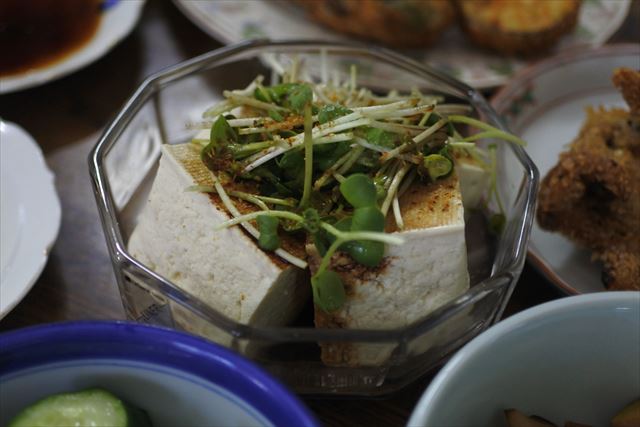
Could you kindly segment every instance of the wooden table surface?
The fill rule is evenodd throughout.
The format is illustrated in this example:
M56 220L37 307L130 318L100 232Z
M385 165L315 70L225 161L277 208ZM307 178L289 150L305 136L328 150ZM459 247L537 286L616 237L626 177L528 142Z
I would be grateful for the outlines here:
M68 320L93 319L125 319L89 180L87 157L102 129L146 76L165 67L221 46L186 19L169 0L152 0L147 2L139 24L126 39L98 61L71 75L39 87L0 96L0 117L23 126L40 143L50 167L56 175L56 185L62 205L62 222L58 238L43 272L30 292L0 323L0 332L36 324ZM429 381L427 376L387 399L304 400L323 424L333 426L399 426L405 424L413 408ZM530 266L526 265L507 309L507 315L537 304L563 296ZM629 17L611 41L640 41L640 1L634 0Z

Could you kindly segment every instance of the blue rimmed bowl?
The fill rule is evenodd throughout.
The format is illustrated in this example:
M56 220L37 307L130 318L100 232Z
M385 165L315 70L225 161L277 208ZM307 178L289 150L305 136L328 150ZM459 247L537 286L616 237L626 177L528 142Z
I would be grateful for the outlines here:
M0 425L4 425L24 407L48 395L97 387L107 389L122 399L148 412L154 427L186 425L278 426L282 425L313 426L319 425L299 400L279 383L246 359L217 345L187 334L162 328L126 322L71 322L31 327L0 335Z

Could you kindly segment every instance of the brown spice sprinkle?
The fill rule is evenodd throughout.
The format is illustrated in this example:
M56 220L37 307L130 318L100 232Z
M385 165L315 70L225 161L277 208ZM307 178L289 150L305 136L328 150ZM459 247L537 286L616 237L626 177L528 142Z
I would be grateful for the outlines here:
M579 245L592 250L592 258L603 263L602 281L608 289L640 290L640 130L638 113L640 104L640 72L628 69L619 69L614 72L613 81L631 107L631 111L615 108L608 110L601 108L587 108L587 118L578 136L572 143L569 150L560 154L558 163L541 182L537 220L542 228L560 232Z
M408 230L426 228L453 223L457 220L458 210L453 209L451 198L459 194L459 183L457 177L454 173L448 177L432 183L416 181L399 200L405 225L404 230ZM365 282L369 286L383 286L376 283L376 278L382 276L393 260L390 256L383 258L381 264L375 267L368 267L358 264L347 254L343 252L336 252L330 262L330 268L340 275L345 287L345 293L350 301L358 298L358 286ZM360 363L357 345L350 343L332 342L330 343L321 343L321 356L323 363L332 366L356 366ZM340 310L331 313L327 313L315 306L315 325L319 328L336 328L347 329L352 322L347 310ZM319 266L321 259L314 245L307 245L308 260L311 274L315 274ZM388 215L384 232L390 233L399 230L392 215Z
M400 197L399 202L402 209L402 214L405 230L418 229L450 224L457 220L457 210L452 208L451 202L459 192L459 185L457 177L455 173L444 179L440 179L434 183L424 183L418 182L413 185ZM395 220L393 215L388 215L385 230L387 232L393 232L398 230Z
M390 261L390 257L384 257L379 265L374 267L368 267L358 263L346 253L341 251L336 251L332 257L329 264L331 270L339 274L344 284L346 296L352 298L356 296L356 288L362 282L368 282L383 274L389 265ZM306 249L308 256L309 268L312 275L315 274L321 261L321 257L313 244L307 244Z

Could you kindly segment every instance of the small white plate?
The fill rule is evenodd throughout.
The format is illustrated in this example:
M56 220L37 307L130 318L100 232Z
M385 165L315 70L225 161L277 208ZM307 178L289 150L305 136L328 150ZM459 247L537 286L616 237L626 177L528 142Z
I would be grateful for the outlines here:
M289 0L264 1L232 0L204 1L184 0L173 0L177 7L193 22L210 35L225 43L236 43L246 39L269 38L274 40L291 39L313 39L330 41L350 39L348 37L309 20L302 9ZM459 29L455 25L444 33L435 46L425 49L403 50L404 53L424 63L428 63L476 88L490 88L506 83L513 73L528 64L524 61L492 54L472 46ZM573 33L563 38L554 51L559 51L580 46L599 46L615 33L627 16L631 0L592 0L583 2L576 27ZM359 72L366 73L367 69Z
M41 273L59 230L61 218L61 208L54 184L54 175L47 167L41 150L33 138L19 126L5 121L0 121L0 230L0 319L4 317L29 291Z
M586 117L585 108L589 106L627 107L620 93L616 90L611 81L613 69L624 66L636 69L640 68L640 44L607 45L598 49L576 51L551 58L521 72L512 79L492 100L493 107L505 120L511 131L520 136L528 143L526 150L539 169L541 178L556 164L559 155L577 135ZM529 260L550 280L562 290L570 294L596 292L605 290L601 280L601 269L598 264L590 261L590 252L579 248L560 234L544 231L534 222L529 247Z
M0 78L0 94L12 92L40 85L69 74L91 63L104 55L109 51L133 29L140 16L145 0L104 0L104 8L99 27L92 39L79 49L61 60L42 67L38 67L20 74Z

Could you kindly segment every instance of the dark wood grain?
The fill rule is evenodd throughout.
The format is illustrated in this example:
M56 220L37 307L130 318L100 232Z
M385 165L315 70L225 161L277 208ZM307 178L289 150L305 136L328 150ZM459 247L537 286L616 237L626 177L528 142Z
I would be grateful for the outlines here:
M63 213L60 233L44 271L26 298L0 322L0 332L41 323L83 319L123 319L124 315L98 217L88 175L87 156L103 128L141 81L151 73L188 58L221 46L186 19L169 0L150 0L146 5L140 23L128 37L100 60L69 76L36 88L0 96L0 117L19 124L28 130L42 146L48 163L56 176L56 186L61 200ZM414 406L430 379L430 374L389 398L378 400L355 399L337 400L304 400L324 424L332 426L399 426L405 424ZM527 264L506 311L507 316L531 306L562 296L534 269ZM621 30L614 36L613 41L640 41L640 1L634 1L631 13Z

